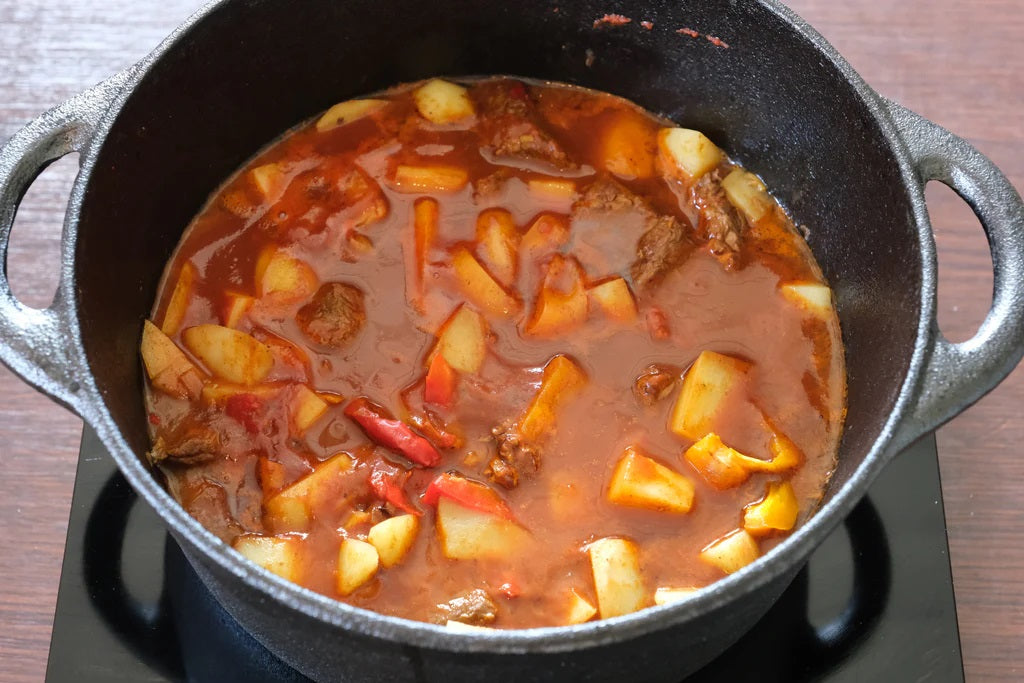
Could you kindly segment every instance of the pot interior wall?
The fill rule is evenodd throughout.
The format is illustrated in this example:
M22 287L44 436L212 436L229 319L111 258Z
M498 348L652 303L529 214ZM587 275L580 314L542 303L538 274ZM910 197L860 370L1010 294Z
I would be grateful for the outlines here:
M575 83L625 96L688 127L698 128L767 181L800 224L810 226L810 243L838 297L849 368L849 414L834 491L861 461L891 410L911 354L918 317L919 257L906 190L875 121L837 70L772 12L751 2L567 2L501 3L460 0L438 3L369 0L282 2L239 0L221 5L189 31L152 67L126 103L100 152L83 203L76 263L83 339L92 370L111 414L137 455L148 449L137 350L142 320L150 310L161 273L184 228L219 183L258 149L290 127L339 100L430 75L511 74ZM607 12L620 12L635 20L626 26L594 29L593 21ZM683 26L720 37L729 47L676 33ZM652 20L654 30L643 30L638 21Z

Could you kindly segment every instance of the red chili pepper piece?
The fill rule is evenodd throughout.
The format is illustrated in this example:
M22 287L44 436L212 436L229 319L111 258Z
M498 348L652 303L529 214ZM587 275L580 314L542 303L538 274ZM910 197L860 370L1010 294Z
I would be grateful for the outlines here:
M441 462L441 455L429 441L416 433L405 423L392 417L387 410L364 397L359 397L348 404L344 411L345 415L354 420L363 430L371 440L404 456L413 462L430 468L437 465Z
M444 358L441 353L437 353L432 360L426 376L424 390L424 399L428 402L447 407L452 405L454 397L456 377L455 372Z
M499 494L488 486L453 473L443 473L434 479L427 488L422 497L424 503L432 506L436 505L439 497L444 496L468 508L510 520L514 519L511 510Z
M415 507L408 497L404 489L404 485L409 476L410 472L405 472L394 466L381 461L375 463L369 476L369 483L372 489L377 496L402 511L419 516L423 513Z
M243 425L249 433L255 434L259 432L259 424L256 415L261 406L261 401L255 394L247 393L241 393L230 396L227 400L225 406L225 413Z

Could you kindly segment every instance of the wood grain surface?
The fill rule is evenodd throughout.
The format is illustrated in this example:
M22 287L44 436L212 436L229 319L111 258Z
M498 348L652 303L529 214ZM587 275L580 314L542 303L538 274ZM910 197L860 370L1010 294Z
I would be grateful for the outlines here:
M1024 13L1019 0L905 0L898 2L795 0L790 5L830 40L875 89L968 139L1005 171L1017 188L1024 188ZM1024 425L1018 410L1024 403L1024 370L1018 369L1007 381L969 411L939 430L938 440L961 636L968 680L1016 681L1024 678L1024 461L1018 449L1024 442ZM43 679L82 422L32 390L0 366L0 681L37 681ZM164 0L156 4L121 0L0 0L0 141L34 116L144 56L175 26L200 5L196 0ZM991 267L986 240L970 210L948 189L932 184L927 193L940 251L940 322L947 335L958 340L969 338L987 312L991 297ZM30 305L46 306L54 290L60 227L67 193L77 167L72 159L52 166L32 187L18 215L8 265L15 293Z

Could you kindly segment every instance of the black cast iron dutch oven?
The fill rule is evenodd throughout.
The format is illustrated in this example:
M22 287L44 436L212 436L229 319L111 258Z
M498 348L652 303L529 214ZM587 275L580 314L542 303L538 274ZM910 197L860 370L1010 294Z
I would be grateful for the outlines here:
M318 680L677 680L729 646L773 604L819 542L845 517L883 466L903 447L973 403L1009 373L1024 352L1024 209L1019 196L996 168L963 140L874 93L819 34L777 2L728 0L700 2L529 2L372 0L224 0L199 11L141 63L43 115L13 137L0 152L0 259L3 263L16 206L29 183L51 160L80 150L82 166L67 209L59 292L48 310L27 309L15 299L0 272L0 359L29 382L83 417L95 429L136 491L160 514L202 579L235 618L283 660ZM509 74L568 82L618 94L703 132L773 187L799 224L810 226L809 243L835 292L847 353L849 408L837 469L819 513L764 558L679 603L580 626L467 635L353 608L297 587L248 563L198 525L163 491L142 457L148 446L137 348L162 270L188 222L214 188L256 150L285 130L337 101L429 75ZM957 345L944 340L935 321L936 255L923 197L924 183L934 179L948 184L972 206L988 235L994 263L994 305L975 338ZM655 22L654 31L631 25L594 29L594 20L611 11ZM719 35L728 47L675 33L684 26Z

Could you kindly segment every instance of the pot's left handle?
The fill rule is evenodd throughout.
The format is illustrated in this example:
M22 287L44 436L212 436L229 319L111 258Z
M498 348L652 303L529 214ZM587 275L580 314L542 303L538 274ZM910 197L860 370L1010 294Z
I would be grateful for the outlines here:
M27 382L77 413L81 413L83 405L81 378L86 374L85 360L80 357L68 333L76 323L70 301L72 293L71 243L66 222L61 247L62 253L60 278L56 294L50 306L42 310L24 306L12 293L7 276L7 259L10 236L18 206L31 183L52 162L70 153L85 151L101 118L131 74L125 71L76 96L43 114L16 133L0 149L0 360Z

